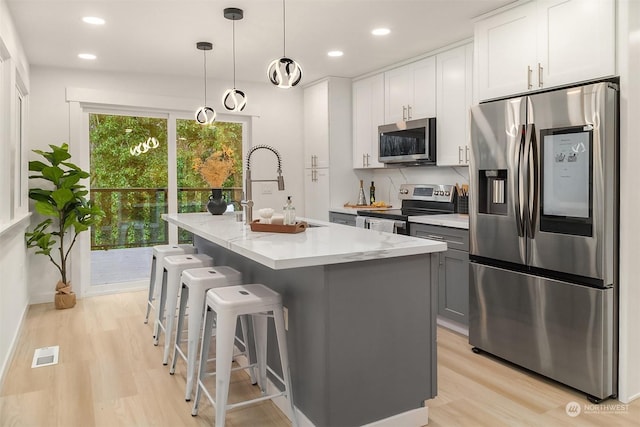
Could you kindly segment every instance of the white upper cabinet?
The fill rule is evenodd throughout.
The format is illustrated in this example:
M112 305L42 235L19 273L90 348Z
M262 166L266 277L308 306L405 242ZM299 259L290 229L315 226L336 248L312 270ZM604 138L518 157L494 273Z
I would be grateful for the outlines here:
M385 91L384 95L385 103L385 124L436 116L436 64L435 57L430 57L386 72L385 73Z
M329 81L325 80L304 89L304 162L305 168L327 168L329 165Z
M371 77L356 81L353 84L352 98L353 104L353 168L382 168L384 165L378 161L378 126L384 124L384 76L382 73Z
M437 66L437 113L436 117L437 135L437 166L467 166L469 161L469 111L472 101L472 72L473 46L472 43L438 54L436 58Z
M538 79L538 87L550 87L602 77L615 75L615 0L546 0L538 2L538 48L540 64L540 73Z
M514 8L476 23L475 28L475 35L478 91L478 95L481 100L493 98L521 92L531 89L530 83L533 71L530 67L536 63L536 3L529 3L522 6Z
M538 0L512 8L477 22L475 26L476 64L479 101L588 80L615 75L615 2L611 0Z

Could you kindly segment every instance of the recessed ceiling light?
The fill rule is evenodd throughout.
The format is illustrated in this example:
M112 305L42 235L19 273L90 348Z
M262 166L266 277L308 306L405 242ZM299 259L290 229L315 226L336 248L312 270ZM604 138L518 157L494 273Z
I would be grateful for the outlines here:
M97 17L88 16L82 18L83 22L94 25L103 25L105 24L105 20L101 18Z
M77 55L79 58L87 60L94 60L97 58L96 55L88 53L81 53Z
M371 34L378 36L388 35L390 33L390 29L386 28L379 28L372 30Z
M333 50L335 51L330 51L328 52L328 56L333 57L338 57L343 56L343 52L338 50Z

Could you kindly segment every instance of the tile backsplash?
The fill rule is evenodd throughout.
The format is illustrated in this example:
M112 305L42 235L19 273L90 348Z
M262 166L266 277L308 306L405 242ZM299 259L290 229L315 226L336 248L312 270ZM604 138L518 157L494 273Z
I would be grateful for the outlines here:
M469 184L469 172L468 167L445 167L423 166L417 166L415 167L393 168L379 169L373 170L369 182L365 181L368 187L372 179L375 183L376 191L376 200L381 201L386 201L395 207L400 207L400 202L398 196L399 185L404 183L419 184ZM362 179L367 179L364 175Z

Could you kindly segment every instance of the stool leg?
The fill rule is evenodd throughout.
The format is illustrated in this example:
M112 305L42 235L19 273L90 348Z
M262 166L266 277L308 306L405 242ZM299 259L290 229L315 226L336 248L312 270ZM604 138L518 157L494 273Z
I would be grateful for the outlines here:
M165 339L164 346L163 365L167 365L171 348L172 336L173 329L181 280L180 277L181 272L172 271L172 277L167 277L166 298L166 309L167 313L165 317ZM170 282L172 285L168 286Z
M180 305L174 343L172 355L172 362L171 367L169 372L172 376L175 373L177 349L180 344L180 338L182 333L186 309L187 302L189 297L189 288L184 283L181 284L182 288L180 301ZM191 319L188 321L191 322Z
M154 332L154 345L158 346L159 341L160 325L163 319L166 303L167 274L167 270L163 268L161 283L161 294L159 306L156 314L156 318Z
M281 308L273 311L274 315L274 320L278 344L281 363L283 374L283 379L285 383L285 389L288 401L289 401L292 419L292 423L294 427L297 427L297 419L293 399L290 370L289 366L287 345L283 311Z
M187 346L187 370L186 385L185 400L189 401L191 398L195 373L197 349L200 336L200 331L203 319L203 312L205 309L205 301L206 291L195 289L193 293L188 297L191 299L188 310L189 316ZM183 296L180 297L182 302Z
M237 318L235 314L224 314L218 313L217 318L216 357L216 382L215 415L215 427L224 427L225 421L231 371L235 338L235 330L237 322Z
M267 390L266 385L267 347L267 316L258 314L251 316L253 322L254 336L258 374L258 384L261 390L262 394L265 394Z
M211 333L215 317L215 313L209 308L207 308L205 318L205 324L202 341L201 340L200 359L198 374L198 380L196 386L196 392L192 412L192 416L196 416L198 412L198 407L201 394L201 388L205 386L202 383L206 375L206 369L208 357L211 338Z
M153 299L154 298L155 280L156 261L156 257L153 255L152 260L150 275L149 290L148 296L148 300L145 319L143 323L147 324Z
M242 341L245 348L244 353L246 357L249 364L251 364L251 356L249 339L247 323L249 319L249 315L241 315L240 317L242 336ZM252 385L254 385L257 383L256 366L249 368L249 373Z

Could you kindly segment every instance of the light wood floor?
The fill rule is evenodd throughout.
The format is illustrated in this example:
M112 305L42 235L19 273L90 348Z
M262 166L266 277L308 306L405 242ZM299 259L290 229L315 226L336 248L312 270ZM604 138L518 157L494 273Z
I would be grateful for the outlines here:
M206 398L202 400L199 416L191 417L191 404L184 401L185 364L179 360L175 376L171 376L161 362L162 348L152 346L151 324L143 325L146 291L83 299L73 310L56 311L51 303L31 306L11 366L0 391L0 426L213 426L213 410ZM588 404L582 394L494 359L472 353L465 337L444 329L438 329L438 397L428 402L431 427L471 426L640 426L640 400L628 406L609 400L598 407ZM257 405L228 413L227 426L288 426L290 421L269 401ZM60 345L59 365L31 369L31 363L35 348ZM245 381L242 373L234 377L232 400L257 394L257 388ZM566 414L565 406L572 401L578 402L583 412L573 419Z

